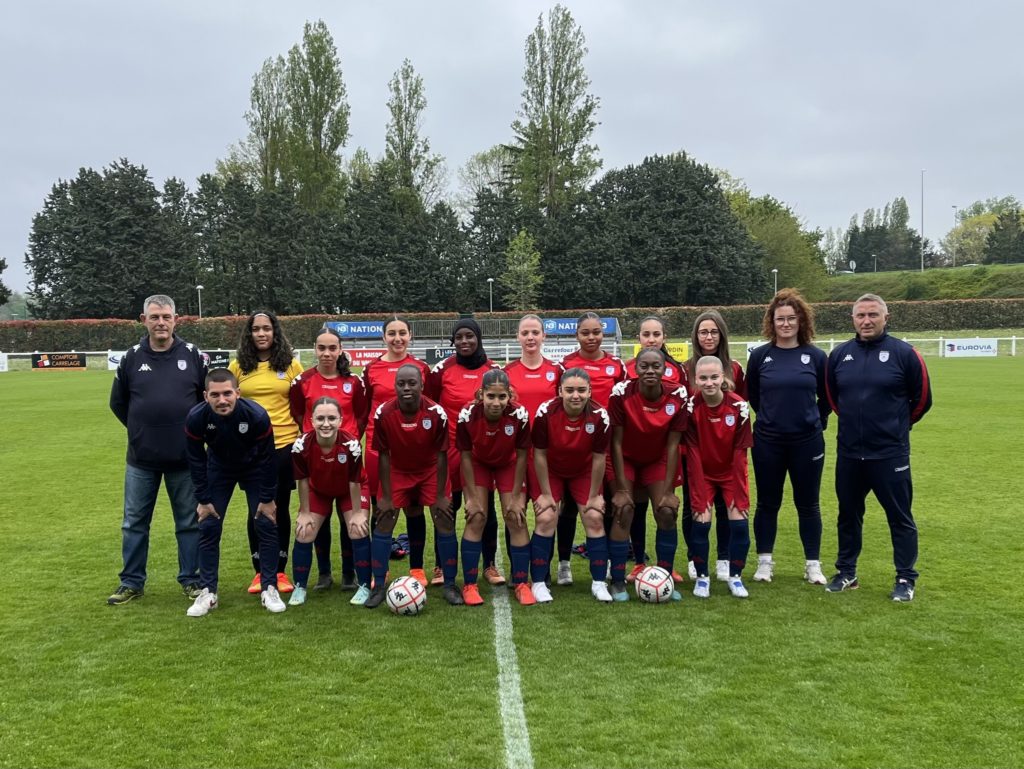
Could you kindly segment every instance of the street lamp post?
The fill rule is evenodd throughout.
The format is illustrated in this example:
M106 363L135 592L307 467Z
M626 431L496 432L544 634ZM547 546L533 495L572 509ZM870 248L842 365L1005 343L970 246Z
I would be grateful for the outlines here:
M493 315L493 288L494 278L489 277L487 279L489 290L489 312Z
M952 259L952 266L956 267L956 254L955 249L956 245L953 231L951 231L949 239ZM952 206L954 217L954 231L958 223L958 205L954 204Z
M778 269L774 267L771 271L773 275L774 285L774 294L779 293L777 288L778 282L777 278L778 274Z
M872 254L873 261L874 267L873 271L877 273L877 254Z
M921 229L920 233L921 239L920 262L920 270L924 272L924 252L925 246L924 223L924 179L925 169L921 169Z
M198 317L199 321L198 326L198 335L200 346L201 348L202 340L201 321L203 316L202 303L202 291L204 287L203 285L197 283L196 288L198 296Z

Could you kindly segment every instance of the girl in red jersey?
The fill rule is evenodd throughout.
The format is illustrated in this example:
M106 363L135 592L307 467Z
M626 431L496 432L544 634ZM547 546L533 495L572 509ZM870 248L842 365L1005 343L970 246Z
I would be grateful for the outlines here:
M526 520L524 487L530 428L525 408L515 403L507 374L498 368L485 373L475 402L461 411L457 427L456 444L460 454L462 477L466 500L466 525L463 533L462 552L464 582L463 597L467 606L484 604L476 585L486 516L488 492L495 488L499 493L503 516L510 539L512 578L517 599L523 606L537 603L529 584L530 540Z
M449 474L452 489L453 511L457 513L462 503L462 481L460 455L456 445L456 427L461 410L474 401L485 373L499 366L488 358L483 346L481 329L475 320L466 318L457 322L450 337L456 353L436 365L428 377L424 393L444 408L448 417L450 441L448 458ZM484 576L492 586L505 584L505 579L495 565L497 545L497 517L493 494L489 494L486 524L483 533Z
M516 401L525 407L531 422L541 404L557 396L559 386L559 380L564 370L561 365L550 360L543 355L543 345L545 338L542 321L537 315L527 314L519 322L517 336L521 349L520 357L506 365L504 369L516 394Z
M612 426L612 457L615 491L612 501L613 521L609 545L612 578L611 593L615 601L628 601L625 571L630 527L636 504L644 495L653 502L656 524L656 550L658 565L671 573L678 539L676 520L679 501L674 491L679 470L679 444L687 425L686 390L663 382L665 363L664 354L656 348L645 348L636 355L637 379L615 385L608 409ZM674 590L673 599L680 600L680 593Z
M315 339L316 366L306 370L293 381L289 393L291 414L303 433L311 431L312 404L321 397L333 397L341 404L343 419L341 428L358 439L362 436L368 419L368 405L362 380L351 372L349 358L343 353L341 336L330 327L323 327ZM315 545L320 578L313 589L327 589L333 583L330 552L331 544L331 527L328 519L321 528ZM341 535L342 565L342 589L357 589L352 564L352 547L346 528L342 526Z
M612 390L616 383L624 380L626 376L624 365L620 358L605 353L601 348L603 341L603 328L600 316L593 312L585 312L578 318L576 332L579 349L564 358L561 365L566 368L580 368L587 373L591 380L592 399L598 407L607 407ZM573 580L570 561L576 530L577 511L574 502L570 497L563 506L558 524L557 537L558 557L557 584L562 585L571 585Z
M310 412L314 430L304 433L292 447L293 471L298 485L299 509L297 514L293 558L294 589L288 605L302 605L306 599L306 587L312 560L314 540L335 506L343 518L352 544L359 588L350 603L363 604L369 596L370 566L370 541L368 535L368 500L362 497L361 489L364 481L359 438L342 429L343 411L338 401L330 397L321 397L314 401Z
M710 310L699 314L694 321L691 338L691 354L686 364L684 381L690 385L691 392L697 391L694 385L696 363L702 357L708 355L716 357L721 361L725 375L723 382L723 390L733 390L742 398L746 398L746 384L742 365L730 357L728 329L723 317L718 311ZM728 554L729 550L729 525L726 506L723 500L715 499L715 510L716 548L717 552L716 577L719 581L727 581L729 576ZM691 579L695 576L691 545L692 517L687 494L683 514L682 530L688 549L689 566Z
M367 424L366 437L365 465L371 499L375 503L379 494L378 453L374 447L374 437L375 423L372 417L382 404L396 397L395 382L397 373L401 367L408 364L416 366L421 372L422 382L429 374L429 366L408 353L412 337L410 325L403 319L395 317L385 323L383 331L383 340L387 347L386 352L363 368L362 377L371 417ZM422 515L407 518L407 523L410 547L410 575L417 579L425 586L429 584L423 568L423 558L426 535L426 518Z
M611 602L612 598L605 581L607 571L608 545L604 527L605 502L603 490L610 425L607 412L592 402L589 375L581 369L573 368L562 374L558 397L543 403L538 409L531 428L533 448L533 471L528 473L529 488L535 511L535 529L531 543L532 591L537 602L551 601L551 595L544 580L548 573L553 537L563 499L574 499L587 534L587 549L592 580L591 593L598 601Z
M749 495L747 469L747 449L753 444L748 405L734 390L723 392L724 369L718 356L704 356L698 360L695 369L695 384L698 390L690 399L691 418L687 436L687 465L694 520L692 544L697 575L693 595L708 599L710 592L710 581L708 569L709 547L708 536L715 497L721 497L726 504L730 532L728 562L729 574L727 580L731 594L742 599L749 596L741 577L749 547Z
M449 438L446 413L441 406L422 396L423 378L418 362L400 365L394 380L396 397L380 405L374 414L374 443L379 456L380 481L377 518L372 541L372 563L375 585L365 605L370 609L380 604L386 594L386 577L392 534L400 510L404 509L408 526L412 531L414 519L423 517L425 506L429 506L434 523L439 559L443 569L444 597L451 605L461 605L464 599L455 584L458 561L458 548L448 480L447 453Z
M658 349L664 354L666 363L663 382L680 382L683 378L683 365L673 358L667 349L665 343L666 337L664 321L659 316L649 315L641 320L638 333L638 341L641 347ZM646 538L647 499L637 502L631 527L630 536L635 565L626 578L627 582L633 582L647 565ZM636 358L624 361L627 379L636 379ZM672 576L677 582L681 580L681 576L674 572Z

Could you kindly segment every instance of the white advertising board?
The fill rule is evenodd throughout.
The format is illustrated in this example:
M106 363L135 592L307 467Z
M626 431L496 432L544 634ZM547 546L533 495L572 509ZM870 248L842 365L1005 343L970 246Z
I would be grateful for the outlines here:
M976 338L972 339L949 339L945 341L943 353L945 357L993 357L997 355L998 345L998 340L994 338Z

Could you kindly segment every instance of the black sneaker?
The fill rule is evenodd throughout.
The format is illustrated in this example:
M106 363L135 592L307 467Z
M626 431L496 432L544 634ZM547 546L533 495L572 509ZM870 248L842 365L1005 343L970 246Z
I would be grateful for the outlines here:
M142 589L138 590L122 585L117 588L114 594L108 597L107 602L108 605L123 605L135 599L142 597L144 593Z
M313 585L313 590L318 591L322 591L330 589L333 584L333 577L331 573L323 573L319 575L317 582Z
M195 582L182 584L182 592L185 597L193 601L200 595L201 591L199 584Z
M343 573L340 588L343 591L353 591L357 590L359 586L354 573Z
M387 592L387 584L378 584L371 589L370 594L363 605L366 608L370 609L378 607L382 603L384 602Z
M464 605L465 602L462 596L461 590L454 584L443 586L443 596L449 604L455 606Z
M898 579L890 596L894 602L908 602L913 601L915 589L914 582L906 579Z
M859 584L857 576L848 576L841 573L836 573L826 587L826 591L835 593L859 588Z

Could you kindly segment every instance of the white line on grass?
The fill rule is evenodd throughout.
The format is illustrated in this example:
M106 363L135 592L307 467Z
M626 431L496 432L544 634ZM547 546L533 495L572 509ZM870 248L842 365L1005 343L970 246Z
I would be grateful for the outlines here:
M533 764L528 727L525 715L517 657L513 634L512 618L507 588L493 591L495 645L498 673L498 697L505 743L506 763L509 769L533 769ZM496 557L496 565L501 568L503 554L500 547Z

